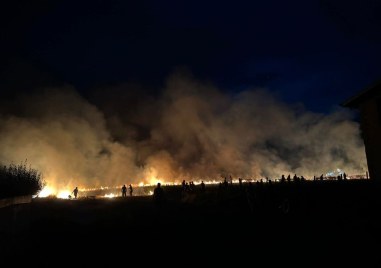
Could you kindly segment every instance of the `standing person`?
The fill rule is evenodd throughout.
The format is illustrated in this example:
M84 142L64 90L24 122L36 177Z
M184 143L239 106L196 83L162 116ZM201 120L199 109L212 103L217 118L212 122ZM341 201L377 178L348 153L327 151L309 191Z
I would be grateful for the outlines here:
M201 192L205 192L205 184L202 180L201 185Z
M154 189L154 193L153 195L154 201L158 206L162 205L165 200L164 192L162 188L161 189L161 185L162 184L158 183L156 188Z
M132 196L133 190L133 188L131 184L129 186L129 192L130 196Z
M126 197L127 195L126 196L127 188L125 185L123 185L122 190L122 197Z
M79 191L77 186L76 188L75 186L75 188L72 193L74 194L74 198L77 199L78 191Z

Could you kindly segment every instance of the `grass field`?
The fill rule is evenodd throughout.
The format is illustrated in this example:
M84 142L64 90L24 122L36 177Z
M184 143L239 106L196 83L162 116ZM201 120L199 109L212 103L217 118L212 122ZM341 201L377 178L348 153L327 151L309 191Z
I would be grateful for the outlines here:
M380 224L380 186L375 183L365 181L327 182L311 182L299 184L281 184L247 187L241 188L237 185L222 189L208 185L204 193L198 192L183 196L179 187L175 186L164 188L168 201L159 207L154 204L151 196L105 199L85 199L73 200L51 199L34 199L29 208L30 218L30 227L7 254L15 261L32 260L40 266L53 267L57 264L71 266L77 258L85 267L98 266L104 261L113 264L136 261L142 265L151 263L155 264L156 259L166 265L177 264L177 257L182 262L196 265L200 262L209 262L213 264L222 264L229 261L241 266L249 261L254 267L257 262L270 266L278 263L296 265L307 267L316 266L323 267L333 265L339 266L357 264L361 267L370 267L379 264Z

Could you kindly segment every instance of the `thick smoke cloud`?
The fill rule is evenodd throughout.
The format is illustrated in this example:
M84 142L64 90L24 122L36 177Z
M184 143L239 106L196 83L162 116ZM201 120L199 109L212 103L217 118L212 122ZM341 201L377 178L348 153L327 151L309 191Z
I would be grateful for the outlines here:
M112 142L106 127L103 115L97 108L86 101L70 88L48 89L41 93L32 95L24 95L15 102L7 106L16 109L15 115L9 114L3 115L0 121L2 127L0 133L1 145L0 162L5 163L13 162L18 163L26 159L30 164L42 172L48 183L61 187L74 184L87 185L95 185L114 184L128 177L132 178L137 172L136 167L133 163L134 153L131 149L116 142Z
M38 93L25 94L11 101L2 101L0 122L0 163L19 163L27 158L32 167L42 171L48 183L60 187L71 187L75 185L86 187L112 186L128 183L151 182L155 179L166 181L178 181L184 179L219 179L223 176L250 178L279 178L281 174L301 174L308 178L340 168L348 174L364 174L367 169L363 143L360 137L358 124L350 120L350 115L345 111L338 111L326 116L306 111L297 106L293 107L281 102L264 90L258 89L249 90L233 95L224 93L211 85L197 81L189 76L177 74L168 79L165 90L155 95L143 94L137 86L126 85L100 90L85 99L70 87L47 89Z

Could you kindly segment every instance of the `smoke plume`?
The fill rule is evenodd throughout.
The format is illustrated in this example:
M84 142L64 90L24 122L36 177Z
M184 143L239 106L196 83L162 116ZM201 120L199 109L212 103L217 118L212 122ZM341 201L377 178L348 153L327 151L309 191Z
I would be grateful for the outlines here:
M299 174L309 178L340 168L348 174L364 174L367 168L363 143L360 137L359 126L346 111L337 111L327 115L309 112L298 106L291 106L280 101L262 89L251 89L235 94L227 94L212 85L198 81L185 75L176 74L168 79L165 89L159 94L148 94L133 85L124 85L96 91L85 98L70 87L48 88L32 93L25 93L12 100L2 101L0 111L0 162L4 164L21 162L27 159L29 164L42 172L48 184L64 187L76 185L83 187L93 187L118 185L130 183L151 182L155 180L170 181L209 179L221 180L221 176L227 176L257 179L265 177L279 178L281 174Z

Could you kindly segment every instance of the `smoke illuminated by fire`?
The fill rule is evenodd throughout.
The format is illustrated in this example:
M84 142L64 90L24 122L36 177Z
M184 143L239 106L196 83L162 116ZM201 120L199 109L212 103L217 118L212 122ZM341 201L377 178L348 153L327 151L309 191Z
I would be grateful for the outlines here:
M166 88L159 97L149 96L130 86L122 86L98 91L86 99L71 88L48 89L19 96L13 100L1 100L0 111L0 162L4 164L18 163L26 159L35 168L43 173L48 186L39 193L40 197L52 195L68 198L74 188L84 189L129 184L144 186L160 183L179 183L183 180L220 182L222 177L231 176L235 179L241 177L246 179L279 178L281 174L298 174L308 178L339 169L349 174L364 174L367 170L363 143L360 137L358 124L352 121L346 112L340 111L325 115L308 112L299 107L292 107L281 102L263 90L249 89L231 96L211 86L182 75L174 75L168 80Z

